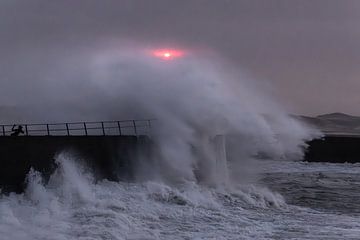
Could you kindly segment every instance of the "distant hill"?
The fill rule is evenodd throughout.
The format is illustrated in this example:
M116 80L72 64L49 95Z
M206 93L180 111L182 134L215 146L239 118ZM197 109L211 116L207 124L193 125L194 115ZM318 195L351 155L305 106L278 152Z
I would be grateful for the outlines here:
M342 113L331 113L329 114L320 115L315 117L303 116L299 116L300 120L319 129L324 132L333 133L356 134L360 134L360 116L355 116L349 115Z

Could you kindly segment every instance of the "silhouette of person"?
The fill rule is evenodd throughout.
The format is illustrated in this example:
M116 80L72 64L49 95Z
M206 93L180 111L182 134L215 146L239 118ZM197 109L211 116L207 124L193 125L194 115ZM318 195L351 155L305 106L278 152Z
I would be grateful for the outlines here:
M12 131L11 136L19 136L20 134L24 134L23 127L20 125L16 128L15 129L16 125L13 125L12 129L13 133Z

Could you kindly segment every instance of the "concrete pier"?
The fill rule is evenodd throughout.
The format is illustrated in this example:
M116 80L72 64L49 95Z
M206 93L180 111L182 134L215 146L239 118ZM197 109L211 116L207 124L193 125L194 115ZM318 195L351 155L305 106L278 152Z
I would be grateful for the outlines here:
M56 168L55 155L64 150L72 151L75 155L82 159L86 160L86 164L95 171L96 177L114 180L128 179L133 177L133 169L132 161L137 158L138 154L146 154L149 149L150 139L146 136L30 136L12 137L6 136L0 138L0 187L3 192L22 192L25 185L25 178L31 167L42 173L45 180L48 179L51 174Z
M77 158L83 160L87 167L93 170L96 179L106 179L115 181L124 180L130 180L134 178L136 164L140 156L146 156L146 159L150 159L153 154L155 147L153 143L149 137L145 135L140 136L128 135L120 135L116 136L12 136L4 136L0 137L0 188L2 192L22 192L26 184L26 176L31 168L41 173L46 182L57 166L55 160L55 156L59 153L65 150L69 151ZM309 146L305 153L304 161L314 162L351 163L360 162L360 136L346 135L327 135L322 139L318 139L308 142ZM231 150L224 147L217 151L222 154L215 158L222 158Z
M360 135L330 134L332 135L327 135L322 139L316 139L308 142L309 146L305 154L304 161L313 162L320 162L343 163L355 163L360 162Z

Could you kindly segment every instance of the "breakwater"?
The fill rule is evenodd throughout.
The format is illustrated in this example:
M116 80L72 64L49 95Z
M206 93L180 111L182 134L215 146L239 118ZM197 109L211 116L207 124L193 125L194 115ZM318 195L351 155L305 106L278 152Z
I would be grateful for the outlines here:
M133 176L133 166L134 162L140 154L149 154L151 142L148 136L30 136L14 137L6 136L0 138L0 160L1 164L0 171L0 187L3 192L22 192L24 188L27 173L32 168L42 173L45 180L48 179L51 174L56 168L55 156L62 151L70 151L81 160L86 160L86 165L95 170L94 174L100 179L105 178L111 180L131 179Z
M146 159L150 159L154 152L155 145L147 135L116 135L112 136L106 135L98 136L66 136L0 136L0 188L2 192L23 192L26 182L26 177L31 168L43 174L43 178L46 182L57 167L55 159L57 154L64 151L68 151L80 161L84 161L85 165L92 169L96 179L106 179L114 181L125 180L130 180L134 178L137 161L142 156L146 156ZM305 151L304 161L314 162L353 163L360 162L360 137L348 135L328 135L321 139L316 139L308 142L309 147ZM225 150L231 157L231 148Z
M354 135L334 135L327 135L321 139L315 139L309 142L308 143L309 147L305 151L304 161L313 162L320 162L343 163L355 163L360 162L360 136Z

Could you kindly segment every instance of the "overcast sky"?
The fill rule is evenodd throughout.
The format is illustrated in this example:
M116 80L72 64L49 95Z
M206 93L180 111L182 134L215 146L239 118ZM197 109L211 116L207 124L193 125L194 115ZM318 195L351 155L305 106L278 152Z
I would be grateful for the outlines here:
M146 46L172 46L193 49L210 49L216 52L235 65L244 69L258 81L266 83L271 87L269 91L295 113L314 115L324 113L339 111L360 115L360 1L356 0L258 0L76 0L51 1L47 0L0 0L0 99L6 106L6 95L25 92L31 95L31 81L36 81L37 74L46 62L48 68L57 60L54 50L64 52L71 48L101 43L106 40L133 40Z

